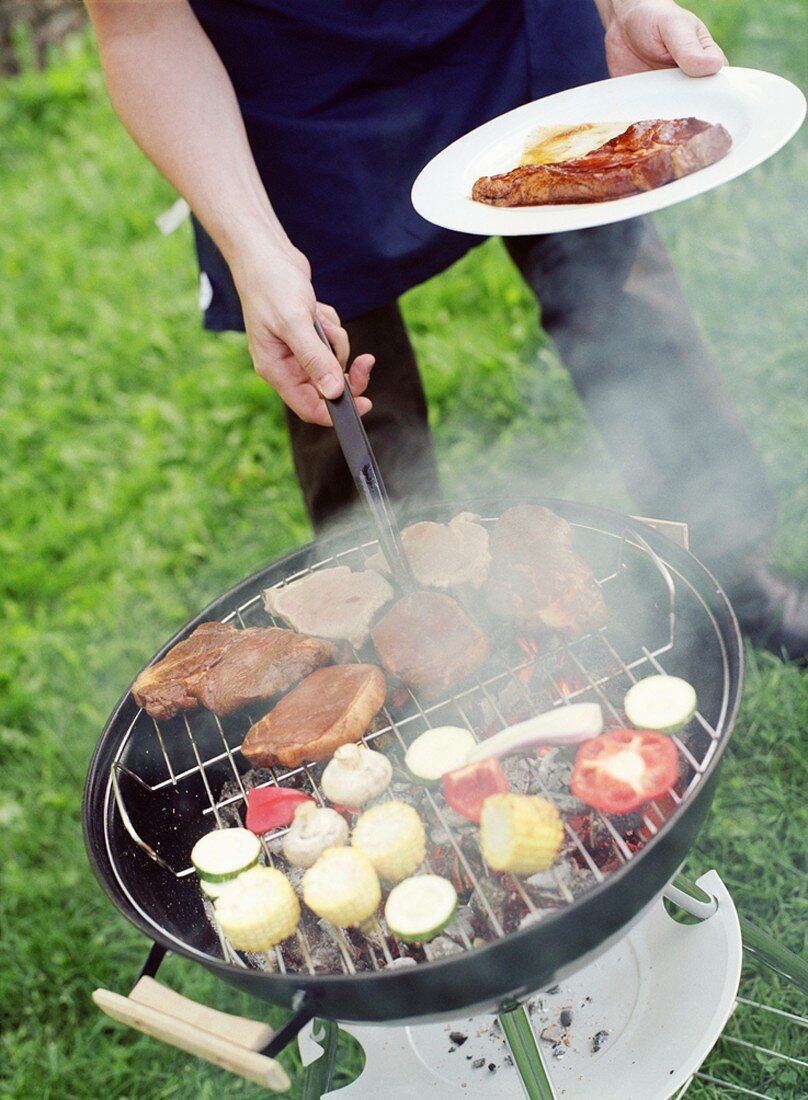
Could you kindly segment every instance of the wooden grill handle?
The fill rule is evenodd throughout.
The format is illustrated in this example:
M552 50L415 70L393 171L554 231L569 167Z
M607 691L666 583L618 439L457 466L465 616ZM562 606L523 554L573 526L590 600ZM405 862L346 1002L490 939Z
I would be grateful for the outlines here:
M269 1026L256 1021L215 1010L183 996L145 975L137 983L128 997L103 989L96 989L92 995L94 1003L111 1018L273 1091L284 1092L291 1088L291 1081L284 1069L276 1060L259 1052L273 1037L273 1030Z

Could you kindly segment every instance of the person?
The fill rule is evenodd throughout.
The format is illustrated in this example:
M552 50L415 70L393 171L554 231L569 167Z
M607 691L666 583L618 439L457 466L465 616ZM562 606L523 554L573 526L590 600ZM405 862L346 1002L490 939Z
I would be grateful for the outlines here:
M676 65L694 79L716 73L726 60L702 21L670 0L244 0L167 0L157 3L86 0L113 106L136 142L192 207L207 328L245 330L254 367L284 401L296 472L316 531L356 499L323 401L350 386L393 500L431 499L440 493L423 387L397 302L399 294L444 269L481 241L428 224L412 208L408 192L418 171L434 154L474 126L528 101L606 77ZM643 219L576 232L506 240L507 250L541 304L542 320L642 514L688 521L693 549L721 579L751 640L796 658L808 651L808 588L766 565L777 513L762 464L735 412L692 318L654 225ZM334 354L316 336L313 319L320 320Z

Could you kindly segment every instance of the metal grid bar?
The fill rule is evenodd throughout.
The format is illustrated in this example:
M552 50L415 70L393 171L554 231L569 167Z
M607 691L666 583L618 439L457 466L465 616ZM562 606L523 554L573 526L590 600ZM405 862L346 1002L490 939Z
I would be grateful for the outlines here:
M650 555L662 575L670 599L668 639L654 651L642 646L641 656L624 660L604 629L563 645L559 651L579 682L572 689L541 664L538 655L506 662L507 666L450 697L425 706L410 692L413 712L396 719L387 707L383 709L386 725L361 739L367 744L392 733L402 751L408 746L402 730L414 725L416 733L431 727L430 715L454 705L463 723L478 740L480 735L466 708L484 700L504 729L509 723L496 696L507 685L515 686L528 714L536 713L536 704L520 674L539 672L542 684L554 698L554 705L568 705L583 694L597 699L616 722L623 718L605 688L617 689L620 680L636 682L635 670L645 666L664 673L659 657L673 648L675 625L675 590L669 571L642 539L642 547L624 533L617 545L617 569L597 583L602 585L618 579L628 567L625 562L627 544ZM150 785L119 762L140 715L133 720L114 766L134 777L143 788L156 792L199 774L209 803L202 815L212 814L218 826L223 827L222 810L246 802L247 792L220 720L215 721L224 750L202 760L188 718L184 713L183 719L196 764L181 771L175 770L158 722L152 722L168 777ZM380 948L387 966L394 960L389 944L393 944L399 957L413 957L419 950L402 944L375 919L364 930L335 930L343 972L355 972L352 939L357 937L373 969L380 969L376 949ZM495 938L506 933L463 847L431 791L424 790L425 801L449 843ZM564 830L573 851L597 882L605 876L585 841L564 817ZM305 764L278 774L269 768L271 779L260 786L277 785L302 777L321 805L325 804L311 765ZM609 837L612 856L625 864L634 854L608 817L589 810L589 815ZM226 760L238 790L233 794L215 799L206 773ZM281 587L317 569L374 549L376 544L371 541L341 552L285 578ZM591 670L575 650L594 641L600 644L613 665L607 672ZM258 611L265 617L261 593L251 597L222 619L226 622L235 620L244 628L246 618ZM530 917L542 915L522 881L510 875L508 884ZM678 738L677 746L694 773L687 790L694 788L705 768ZM302 923L297 940L303 963L311 974L316 971L307 934ZM571 903L574 897L555 868L553 872L561 904ZM281 829L261 839L267 860L274 865L271 843L287 830ZM643 830L652 838L659 828L647 813L642 816ZM699 723L711 736L710 750L715 750L719 733L702 718ZM462 923L457 932L465 950L473 946ZM276 948L276 963L283 972L287 966L280 948ZM156 854L126 825L129 832L154 859ZM539 776L540 791L551 799L553 794ZM652 806L659 823L666 817L656 802ZM117 782L114 787L119 808L126 818ZM175 873L180 878L194 873L192 866ZM433 953L426 944L419 949L428 959ZM234 951L223 943L225 957L233 957ZM483 870L486 866L481 853L475 853ZM672 791L677 807L683 799Z

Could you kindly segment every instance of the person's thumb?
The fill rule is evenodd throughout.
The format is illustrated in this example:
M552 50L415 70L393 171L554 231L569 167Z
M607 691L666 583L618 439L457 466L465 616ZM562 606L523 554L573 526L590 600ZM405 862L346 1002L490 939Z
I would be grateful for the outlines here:
M704 24L689 12L681 11L673 14L660 29L666 47L677 66L688 76L697 77L711 75L719 71L726 62L726 58L719 46L715 42Z
M342 393L344 386L344 376L337 358L316 334L311 316L307 316L298 318L284 335L287 343L301 368L311 380L324 398L334 399Z

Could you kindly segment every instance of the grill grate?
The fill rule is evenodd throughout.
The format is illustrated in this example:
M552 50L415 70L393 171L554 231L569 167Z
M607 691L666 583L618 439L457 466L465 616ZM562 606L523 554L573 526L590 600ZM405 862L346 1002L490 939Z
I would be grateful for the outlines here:
M400 797L417 805L430 837L426 867L454 877L464 903L462 914L438 941L420 946L400 943L377 917L361 931L333 929L306 912L295 936L263 957L237 952L218 934L222 957L235 965L312 973L383 969L400 959L415 962L465 950L505 935L520 923L540 920L546 911L569 904L652 839L700 781L721 740L727 714L727 659L718 630L712 625L724 662L723 692L719 692L709 716L700 710L685 733L674 738L681 761L681 791L650 805L622 831L609 817L579 805L553 774L561 769L556 751L521 766L526 789L561 803L565 833L563 860L537 883L489 873L477 842L477 829L461 824L439 795L409 782L399 760L414 737L433 725L464 725L478 739L545 709L587 699L601 703L608 726L625 724L620 708L625 691L642 673L679 671L677 600L696 598L711 615L691 586L656 554L636 531L627 527L620 536L573 523L581 537L587 538L599 561L598 581L610 606L610 625L573 642L532 642L511 631L496 632L496 656L483 675L452 696L426 706L411 691L383 709L375 727L361 740L394 756L394 776L385 798ZM122 822L137 846L179 880L195 874L190 864L178 868L142 836L128 811L134 800L156 796L178 804L191 784L202 792L198 834L242 820L248 786L291 785L304 789L325 805L318 783L325 762L283 770L245 771L234 755L255 716L241 714L235 724L204 711L161 724L138 711L122 741L111 770L110 785ZM642 638L630 629L627 638L613 610L634 587L637 573L644 598ZM314 570L343 563L359 569L378 546L370 541L328 557L284 579L284 585ZM222 620L246 626L283 625L264 612L260 589ZM276 865L283 828L261 838L267 864ZM213 909L205 902L210 922Z

